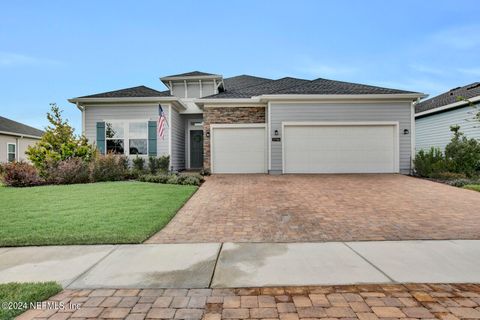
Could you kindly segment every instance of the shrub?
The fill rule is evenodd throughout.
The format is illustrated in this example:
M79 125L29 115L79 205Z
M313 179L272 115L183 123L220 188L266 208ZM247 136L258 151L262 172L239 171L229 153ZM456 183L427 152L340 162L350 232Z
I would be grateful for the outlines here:
M446 183L452 186L458 187L462 187L466 185L476 184L480 184L480 179L456 179L454 180L446 181Z
M425 150L420 150L417 154L414 161L415 167L415 173L422 177L431 177L435 173L446 172L446 164L445 159L440 149L432 147L428 152L423 151Z
M133 165L133 169L138 172L143 172L144 170L145 163L145 159L137 156L137 157L132 160Z
M203 169L198 173L202 176L210 176L211 174L210 170L208 169Z
M124 180L127 176L128 171L126 165L125 157L116 155L110 153L110 154L98 156L90 165L91 180L95 182L106 181L117 181Z
M466 179L467 177L466 175L462 173L448 172L439 172L437 173L435 172L431 174L431 178L441 180L447 181L452 180Z
M139 181L146 182L155 183L159 183L163 184L167 183L168 179L169 179L170 175L165 174L161 174L157 175L147 174L149 175L144 175L139 177Z
M27 187L40 185L44 183L44 180L40 177L36 168L32 165L28 163L22 161L20 162L16 162L8 163L3 165L3 173L2 178L3 182L6 186L17 187Z
M80 158L71 158L58 162L50 161L46 169L46 179L47 183L54 184L67 184L86 183L90 182L90 178L89 165L84 161Z
M450 128L453 133L452 141L445 147L445 156L448 166L449 171L457 173L463 173L469 177L475 176L480 169L480 144L475 138L468 139L460 130L460 126L453 126Z
M154 174L153 175L157 173L159 169L159 160L156 158L152 156L151 155L148 159L148 166L150 174Z
M158 169L159 171L164 173L169 171L170 160L170 156L166 155L162 156L161 156L157 159L158 163Z
M179 179L177 175L173 174L172 174L168 176L168 179L166 183L169 184L179 184Z
M33 164L40 172L42 176L46 173L47 167L52 161L57 162L72 158L80 158L85 161L89 162L93 159L96 153L96 149L93 145L89 144L87 139L83 136L76 136L73 129L68 122L68 120L64 120L61 115L62 111L53 103L51 112L47 113L47 118L50 124L47 128L41 139L35 144L28 147L26 153Z
M192 185L199 186L200 184L200 180L197 176L191 175L187 175L189 176L184 176L184 178L181 182L182 185Z

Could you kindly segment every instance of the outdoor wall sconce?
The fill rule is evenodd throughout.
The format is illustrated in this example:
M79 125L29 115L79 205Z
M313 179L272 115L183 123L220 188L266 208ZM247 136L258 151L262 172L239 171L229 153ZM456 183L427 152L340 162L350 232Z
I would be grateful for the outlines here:
M405 135L409 134L409 130L408 129L404 129L403 132L404 136Z
M206 133L206 137L209 138L210 137L210 133L208 130Z
M279 134L278 130L275 130L274 133L275 136L278 136Z

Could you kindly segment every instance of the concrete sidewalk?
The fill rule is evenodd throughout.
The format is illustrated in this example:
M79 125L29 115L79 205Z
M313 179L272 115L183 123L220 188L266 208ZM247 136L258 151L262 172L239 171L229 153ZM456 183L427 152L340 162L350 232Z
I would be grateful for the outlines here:
M436 283L480 283L480 240L454 240L449 241L396 241L362 242L298 243L223 243L118 245L0 248L0 282L57 281L67 288L173 288L246 287L320 285L409 282Z

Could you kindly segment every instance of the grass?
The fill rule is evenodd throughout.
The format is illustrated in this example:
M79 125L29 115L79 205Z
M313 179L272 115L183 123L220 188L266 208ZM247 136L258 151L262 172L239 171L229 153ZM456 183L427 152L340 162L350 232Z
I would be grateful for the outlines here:
M476 191L480 192L480 184L472 184L468 185L465 185L463 188Z
M106 182L101 183L21 188L0 187L0 219L1 223L0 232L0 246L55 245L84 244L140 243L164 227L181 207L198 188L194 186L189 186L147 183L139 182Z
M12 283L0 284L0 320L12 319L25 311L29 308L30 303L34 303L43 301L56 294L62 290L61 286L54 282L46 282L42 283ZM17 305L12 305L13 302Z

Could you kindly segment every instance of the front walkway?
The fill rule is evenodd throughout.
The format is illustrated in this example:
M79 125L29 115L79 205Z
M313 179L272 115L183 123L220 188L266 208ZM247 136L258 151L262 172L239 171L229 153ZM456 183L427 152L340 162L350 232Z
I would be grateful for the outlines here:
M335 285L368 283L480 283L480 241L466 240L447 241L347 242L311 243L218 243L97 246L63 246L8 248L0 248L0 283L17 282L57 281L66 289L119 288L222 288L280 286Z
M28 311L18 318L23 320L40 319L60 319L111 318L135 320L140 319L189 319L194 320L247 319L271 319L290 320L322 318L333 320L338 319L353 319L368 320L408 318L413 319L480 319L480 285L421 284L395 285L369 285L309 287L222 289L173 289L87 290L66 290L49 300L79 306L79 309L52 310L34 310Z
M295 242L328 241L390 240L429 239L480 239L480 193L402 175L386 174L359 174L355 175L212 175L165 228L151 238L146 243L225 242Z

